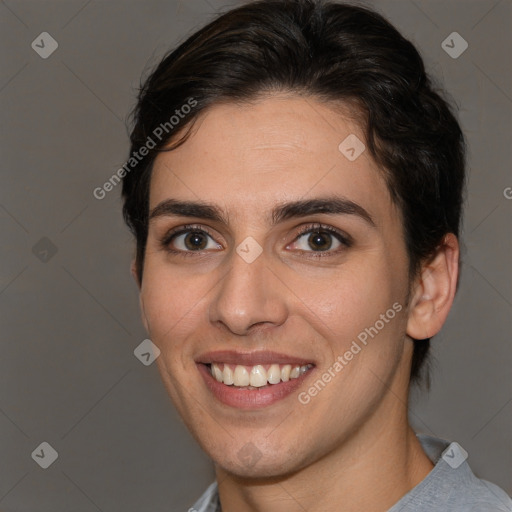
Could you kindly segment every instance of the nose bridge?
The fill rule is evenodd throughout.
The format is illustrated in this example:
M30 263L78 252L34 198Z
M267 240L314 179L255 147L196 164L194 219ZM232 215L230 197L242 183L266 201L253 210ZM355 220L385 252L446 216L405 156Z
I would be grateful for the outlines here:
M256 247L248 240L243 242L238 246L237 251L233 251L227 263L228 267L213 299L210 308L210 322L215 323L221 323L234 333L243 335L255 324L267 323L276 325L280 325L285 321L287 312L286 299L279 287L274 275L267 267L267 259L264 253L259 250L259 254L255 254Z

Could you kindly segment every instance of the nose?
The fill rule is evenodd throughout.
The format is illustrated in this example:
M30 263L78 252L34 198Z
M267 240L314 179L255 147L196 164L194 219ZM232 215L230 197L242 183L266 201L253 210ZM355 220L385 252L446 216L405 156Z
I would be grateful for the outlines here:
M268 266L264 253L249 264L234 250L227 263L228 268L213 297L209 312L211 324L220 325L237 335L248 335L256 326L263 327L279 326L284 323L288 315L288 309L286 301L286 291L280 281Z

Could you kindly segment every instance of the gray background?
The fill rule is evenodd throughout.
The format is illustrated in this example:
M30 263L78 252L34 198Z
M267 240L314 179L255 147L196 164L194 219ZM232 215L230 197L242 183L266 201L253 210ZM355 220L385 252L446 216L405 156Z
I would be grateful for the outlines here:
M0 296L2 327L0 370L0 508L1 512L78 511L186 511L213 478L212 466L181 423L162 386L155 365L145 367L132 353L146 336L139 318L137 292L128 270L134 245L121 220L120 186L101 201L93 198L92 189L103 184L123 163L129 153L125 118L132 107L141 72L215 13L235 4L211 0L175 1L4 1L0 2L1 66L0 72L1 158L0 218L1 238ZM435 341L434 385L429 395L414 393L411 420L419 431L458 441L469 453L469 462L478 476L491 480L512 494L511 275L511 201L503 193L511 184L511 1L377 1L377 8L420 48L430 71L444 83L458 104L470 145L468 205L464 230L465 249L461 285L449 322ZM470 46L457 60L450 57L440 45L453 30L461 34ZM49 32L60 46L48 59L42 59L30 46L42 31ZM45 440L58 452L58 459L47 469L40 468L30 455Z

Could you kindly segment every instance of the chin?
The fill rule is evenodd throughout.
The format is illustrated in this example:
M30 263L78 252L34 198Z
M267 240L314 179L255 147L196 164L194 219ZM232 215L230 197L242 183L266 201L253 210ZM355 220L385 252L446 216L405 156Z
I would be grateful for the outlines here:
M268 480L270 479L279 480L296 471L291 468L291 461L271 461L263 462L263 458L254 464L255 465L241 463L235 459L226 460L216 463L221 468L226 472L238 478L260 480Z
M296 472L307 465L306 461L301 460L296 450L290 453L291 449L283 449L279 450L274 447L259 447L250 441L245 441L238 450L233 450L233 445L227 450L220 449L207 451L208 455L212 458L215 464L224 471L239 478L256 479L280 479Z

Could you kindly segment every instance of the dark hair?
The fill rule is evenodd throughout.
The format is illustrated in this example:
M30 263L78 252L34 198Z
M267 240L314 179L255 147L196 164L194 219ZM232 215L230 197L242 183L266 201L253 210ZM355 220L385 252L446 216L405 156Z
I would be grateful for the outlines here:
M259 0L236 8L220 16L190 37L162 60L142 86L133 113L134 126L131 135L131 156L143 147L149 148L144 158L131 161L132 168L123 179L124 219L137 239L136 265L138 277L142 281L145 248L148 230L149 186L153 161L160 151L173 149L185 141L200 112L219 102L249 102L272 92L290 92L352 107L365 132L367 148L384 173L392 198L402 213L411 277L416 274L422 262L431 255L447 233L459 235L465 175L465 143L459 125L446 101L435 91L418 51L382 16L364 7L313 0ZM410 379L417 381L429 350L430 339L415 341Z

